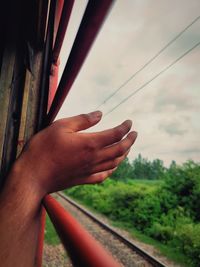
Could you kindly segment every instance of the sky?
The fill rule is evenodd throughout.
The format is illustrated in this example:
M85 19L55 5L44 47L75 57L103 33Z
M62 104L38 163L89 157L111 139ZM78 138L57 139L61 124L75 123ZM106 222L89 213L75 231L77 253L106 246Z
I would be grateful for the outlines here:
M133 120L133 129L138 132L138 137L129 155L129 159L133 160L140 153L144 157L152 160L158 158L164 161L166 167L174 159L180 164L189 159L200 162L200 46L198 46L170 68L159 76L114 110L106 115L104 115L134 91L141 87L174 61L200 41L200 19L194 24L147 67L132 79L120 90L104 104L105 99L109 96L156 54L172 39L200 15L200 0L162 0L158 1L148 0L116 0L87 58L73 86L56 119L89 112L99 109L103 112L104 116L98 126L94 127L90 131L99 131L113 127L127 119ZM85 0L76 0L63 46L60 57L61 61L60 72L61 76L75 36L87 3Z

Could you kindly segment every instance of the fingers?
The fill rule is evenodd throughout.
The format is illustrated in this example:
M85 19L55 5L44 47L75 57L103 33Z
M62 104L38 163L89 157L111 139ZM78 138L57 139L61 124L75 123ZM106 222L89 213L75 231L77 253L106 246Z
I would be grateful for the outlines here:
M121 156L111 160L103 162L94 166L95 167L90 168L90 174L96 173L100 172L105 171L116 168L126 157L129 152L128 150L124 155Z
M115 144L99 149L94 149L93 156L90 160L85 166L85 173L89 175L94 174L92 173L97 173L111 169L112 169L118 166L125 158L128 154L132 145L135 141L137 137L137 132L130 132L124 139L114 143ZM130 125L129 123L129 125L125 125L126 130L124 130L124 134L129 129ZM116 138L115 141L117 140Z
M137 132L130 132L124 139L119 142L114 144L114 145L106 147L100 150L97 154L97 158L96 163L99 163L103 161L111 160L117 157L119 157L126 153L128 151L135 141L137 137Z
M120 141L130 130L132 125L132 121L128 120L127 120L120 125L114 128L100 132L91 134L90 138L92 138L97 145L98 147L102 147L107 146Z
M97 173L84 177L77 179L75 183L79 185L84 184L92 184L101 183L108 177L117 169L115 168L113 169Z
M99 122L101 120L102 116L102 112L98 111L97 111L86 114L83 114L76 116L64 119L59 120L59 123L62 123L65 127L73 132L75 132L87 129L93 126Z

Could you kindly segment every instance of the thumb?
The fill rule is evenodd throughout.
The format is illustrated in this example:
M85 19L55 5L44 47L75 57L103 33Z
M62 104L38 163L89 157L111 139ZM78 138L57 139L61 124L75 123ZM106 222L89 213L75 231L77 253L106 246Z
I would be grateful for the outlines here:
M76 132L87 129L95 125L101 120L102 116L102 112L100 111L97 111L86 114L82 114L77 116L59 120L64 124L62 125L75 132Z

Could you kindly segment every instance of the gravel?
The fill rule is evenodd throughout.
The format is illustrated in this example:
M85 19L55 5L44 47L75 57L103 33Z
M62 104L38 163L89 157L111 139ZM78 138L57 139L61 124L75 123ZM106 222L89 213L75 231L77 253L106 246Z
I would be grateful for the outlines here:
M152 267L152 265L144 260L143 258L134 252L110 233L97 224L91 219L82 212L72 205L60 197L56 194L53 195L60 203L72 216L76 218L79 223L99 242L103 245L106 249L117 261L121 263L121 266L128 267ZM70 260L66 255L66 253L62 245L52 246L45 244L44 250L43 263L44 261L43 267L69 267L73 266L70 261ZM135 243L145 250L150 254L156 257L162 261L166 266L173 267L180 267L159 254L159 253L156 249L149 245L141 243L140 241L133 239L127 231L121 230L117 228L117 232L130 239ZM94 214L95 216L101 219L107 224L109 224L109 220L103 216Z
M121 266L130 267L151 267L152 265L148 263L124 244L111 234L97 224L87 216L75 207L70 204L64 200L60 197L56 195L57 200L61 203L61 204L72 216L76 218L83 227L99 242L107 249L117 261L121 263Z
M66 254L66 253L62 245L62 244L52 246L54 245L52 245L44 244L43 257L43 267L58 267L56 266L63 267L71 267L73 266L70 261L70 260Z

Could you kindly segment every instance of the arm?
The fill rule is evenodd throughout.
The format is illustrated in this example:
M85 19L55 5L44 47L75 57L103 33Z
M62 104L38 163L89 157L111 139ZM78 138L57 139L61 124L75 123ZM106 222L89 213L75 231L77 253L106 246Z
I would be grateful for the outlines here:
M0 198L0 258L4 267L18 266L23 267L34 266L39 228L39 223L41 208L41 201L46 194L74 186L74 185L96 183L101 182L115 170L118 165L127 155L136 138L136 132L129 132L131 127L131 121L126 121L115 128L95 133L84 133L79 131L87 129L100 121L101 117L101 112L94 112L86 115L82 115L57 121L50 126L33 137L19 158L14 164L7 179L6 184Z

